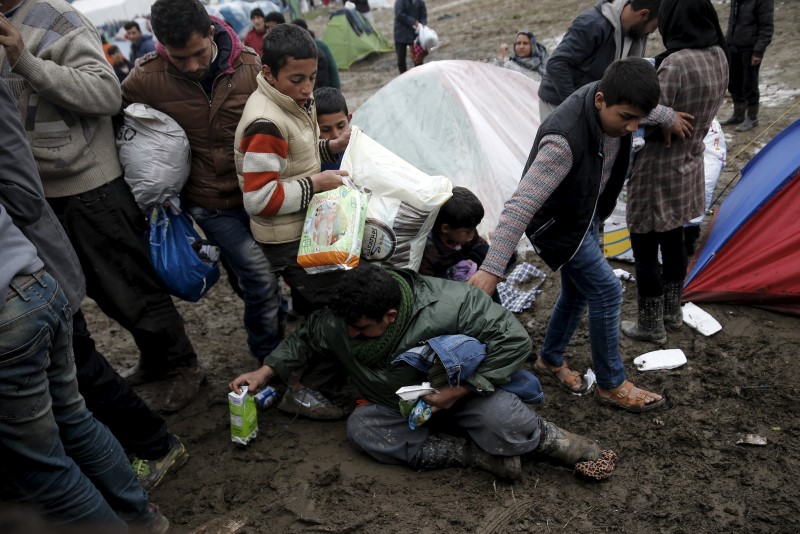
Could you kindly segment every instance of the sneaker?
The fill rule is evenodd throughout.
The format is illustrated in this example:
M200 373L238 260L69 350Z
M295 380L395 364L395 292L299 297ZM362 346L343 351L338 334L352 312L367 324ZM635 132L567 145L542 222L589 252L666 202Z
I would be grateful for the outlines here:
M343 418L345 414L343 410L336 406L319 392L308 388L303 387L299 390L295 391L287 389L277 407L279 411L291 416L301 416L317 420L334 420Z
M200 385L206 382L205 374L199 366L193 367L179 367L170 373L171 383L167 392L166 399L160 410L169 413L180 411L191 403L197 395L199 391Z
M161 512L158 506L153 503L149 503L149 509L152 513L149 519L145 522L144 526L146 531L161 534L167 533L170 529L170 524L168 520Z
M141 485L148 491L153 489L159 485L170 470L173 472L185 464L188 460L189 456L185 446L177 436L171 435L174 441L173 445L166 455L160 458L152 460L145 460L134 456L131 462L132 467Z
M130 386L136 386L155 381L161 380L166 376L163 374L159 374L148 370L142 367L141 361L135 365L135 366L121 372L120 375Z

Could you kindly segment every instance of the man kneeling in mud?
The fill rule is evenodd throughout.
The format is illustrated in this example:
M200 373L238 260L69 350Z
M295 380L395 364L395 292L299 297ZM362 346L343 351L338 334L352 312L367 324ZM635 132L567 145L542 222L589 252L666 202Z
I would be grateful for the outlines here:
M263 367L235 378L229 386L237 394L245 384L251 392L260 390L276 374L285 380L315 353L337 357L362 396L368 401L354 410L347 421L347 437L355 447L382 463L405 464L417 470L471 465L510 480L522 477L520 456L535 453L558 460L598 478L606 478L613 469L613 453L603 453L593 441L567 432L539 417L518 395L502 388L531 354L531 341L525 329L509 311L494 303L485 293L466 284L422 276L410 270L385 270L373 265L365 264L344 274L335 297L327 308L316 312L265 358ZM411 365L398 355L418 350L430 339L461 333L485 345L485 354L471 373L456 380L436 380L449 373L435 357L427 373L419 369L425 365ZM430 421L411 430L408 418L400 413L398 388L427 382L444 384L421 398L432 407ZM467 438L435 431L444 427ZM451 355L458 352L457 344L448 344Z

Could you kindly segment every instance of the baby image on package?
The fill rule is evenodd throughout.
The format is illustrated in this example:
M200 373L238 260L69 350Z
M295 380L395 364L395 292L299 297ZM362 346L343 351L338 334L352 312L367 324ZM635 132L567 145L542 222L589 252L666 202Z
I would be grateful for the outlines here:
M339 269L350 269L358 266L367 204L367 195L353 186L343 185L336 189L314 195L309 204L298 253L298 262L308 273L317 273Z

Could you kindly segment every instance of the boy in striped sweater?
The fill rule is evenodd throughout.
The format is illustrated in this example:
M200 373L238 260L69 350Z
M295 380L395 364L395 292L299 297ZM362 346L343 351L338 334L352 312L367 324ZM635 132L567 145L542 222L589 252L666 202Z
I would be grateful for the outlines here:
M350 133L349 129L333 140L320 140L315 106L312 94L317 70L317 48L313 38L306 30L294 25L281 24L270 30L265 37L262 60L262 71L257 77L257 89L248 100L235 135L235 161L245 209L250 214L252 235L259 243L271 265L273 272L282 276L291 289L294 310L306 315L328 303L339 277L338 273L308 274L297 262L299 243L308 204L315 193L331 190L341 185L345 171L331 170L320 172L321 162L335 162L348 145ZM328 367L329 362L314 362L284 396L278 409L317 419L334 419L343 417L344 413L316 390L328 383L336 370Z

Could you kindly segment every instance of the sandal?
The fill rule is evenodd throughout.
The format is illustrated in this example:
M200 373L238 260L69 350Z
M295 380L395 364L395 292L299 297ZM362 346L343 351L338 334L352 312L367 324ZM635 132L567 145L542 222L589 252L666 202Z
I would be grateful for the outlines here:
M539 373L544 376L548 376L556 381L562 388L571 393L580 395L586 393L589 389L588 385L579 372L571 370L565 361L559 366L554 368L547 365L540 356L534 363L533 368ZM580 380L578 387L573 387L576 383L575 378Z
M666 397L662 395L660 399L656 400L653 393L639 388L635 386L630 381L626 380L618 387L607 391L611 394L608 398L600 395L599 388L595 388L595 398L599 403L609 405L624 410L632 412L642 412L654 409L665 403ZM653 399L649 402L648 403L648 399Z

